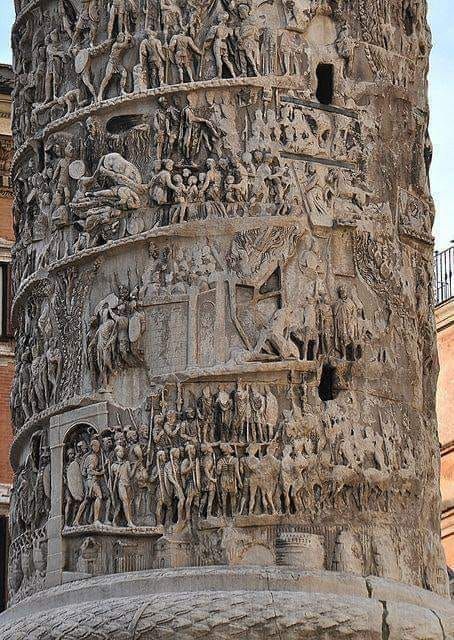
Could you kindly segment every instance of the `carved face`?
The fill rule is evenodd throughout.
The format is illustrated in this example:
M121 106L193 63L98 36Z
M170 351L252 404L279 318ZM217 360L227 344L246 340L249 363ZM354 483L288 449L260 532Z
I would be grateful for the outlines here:
M139 436L143 438L148 438L149 434L149 430L148 425L144 424L140 424L142 425L139 425Z
M221 444L220 449L223 455L230 455L234 452L233 451L232 447L228 444Z
M91 442L91 448L94 453L99 453L101 448L101 446L99 440L95 439L94 438Z
M85 454L88 450L87 443L86 445L85 441L81 441L77 444L77 449L78 451L81 455Z
M344 301L347 300L347 293L344 287L342 287L342 286L338 288L338 295L340 299Z
M249 6L245 4L241 4L238 8L238 13L241 20L243 20L250 16L250 10Z
M124 445L126 440L125 439L124 433L121 431L117 431L114 437L115 441L117 444L118 445Z
M176 423L177 419L177 413L174 411L169 411L167 414L167 423L172 425Z
M111 437L106 437L104 438L103 439L103 446L104 450L108 451L112 450L113 446L113 441Z

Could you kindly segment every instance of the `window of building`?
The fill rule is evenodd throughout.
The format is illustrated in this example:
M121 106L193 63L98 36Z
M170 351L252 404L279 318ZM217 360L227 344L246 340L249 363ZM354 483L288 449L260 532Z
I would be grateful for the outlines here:
M334 95L334 65L322 63L318 65L316 72L317 78L317 87L316 96L319 102L326 105L332 104Z
M11 313L12 292L11 283L11 265L7 262L0 262L0 340L8 340L12 338Z

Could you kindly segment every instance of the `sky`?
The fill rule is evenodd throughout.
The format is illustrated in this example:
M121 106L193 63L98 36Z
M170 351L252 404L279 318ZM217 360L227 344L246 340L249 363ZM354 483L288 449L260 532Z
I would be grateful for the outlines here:
M437 214L434 231L436 239L436 245L439 250L446 249L454 238L454 74L454 21L452 17L452 0L429 0L429 15L433 36L434 47L432 53L430 79L431 135L434 146L434 157L431 172L432 190L437 209ZM11 62L10 39L10 31L14 15L13 0L0 0L0 62Z

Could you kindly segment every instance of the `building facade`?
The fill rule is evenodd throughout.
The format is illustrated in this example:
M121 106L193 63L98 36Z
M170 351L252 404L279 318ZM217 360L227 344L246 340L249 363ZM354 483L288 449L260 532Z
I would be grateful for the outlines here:
M443 252L436 254L437 303L436 308L436 316L440 371L438 384L437 405L441 451L442 529L442 537L449 567L454 567L454 271L454 245Z
M12 474L9 462L9 451L12 440L11 418L9 397L14 370L14 357L10 319L11 286L10 277L11 250L14 238L12 220L12 195L10 173L13 148L11 132L11 94L13 87L13 75L11 67L7 65L0 65L0 306L0 471L0 610L6 605L6 567L8 531L7 520Z

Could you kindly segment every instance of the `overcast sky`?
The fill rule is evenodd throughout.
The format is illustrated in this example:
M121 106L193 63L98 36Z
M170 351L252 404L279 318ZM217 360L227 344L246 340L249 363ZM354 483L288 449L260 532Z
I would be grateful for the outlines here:
M433 33L434 46L431 62L430 98L431 102L431 133L434 146L434 159L432 167L432 188L437 207L437 217L435 227L437 246L440 249L446 248L454 238L454 115L453 111L454 95L454 22L452 18L453 0L429 0L430 10L430 20ZM10 41L10 31L13 20L13 0L0 0L0 62L11 62Z

